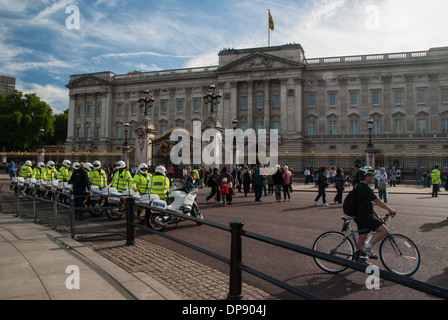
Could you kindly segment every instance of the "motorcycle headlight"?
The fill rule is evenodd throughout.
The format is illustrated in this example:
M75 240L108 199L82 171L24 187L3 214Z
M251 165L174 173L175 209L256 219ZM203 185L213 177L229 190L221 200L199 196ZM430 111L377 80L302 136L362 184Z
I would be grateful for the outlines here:
M183 206L182 209L185 214L189 213L191 210L191 206Z

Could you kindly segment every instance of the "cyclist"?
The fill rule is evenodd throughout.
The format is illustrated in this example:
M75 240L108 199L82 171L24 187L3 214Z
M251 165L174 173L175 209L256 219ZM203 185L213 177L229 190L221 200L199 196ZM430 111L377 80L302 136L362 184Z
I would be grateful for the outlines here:
M357 224L358 230L367 229L368 231L359 234L358 244L358 248L362 248L355 254L355 259L361 256L367 256L373 259L377 259L378 257L372 253L372 246L387 236L389 231L385 225L381 222L381 218L373 207L374 204L388 211L391 216L395 216L396 212L375 195L372 189L369 185L373 182L375 173L372 167L366 166L359 169L359 173L360 181L357 186L355 204L358 209L358 213L354 220ZM367 237L370 232L375 232L375 233L369 242L365 244Z

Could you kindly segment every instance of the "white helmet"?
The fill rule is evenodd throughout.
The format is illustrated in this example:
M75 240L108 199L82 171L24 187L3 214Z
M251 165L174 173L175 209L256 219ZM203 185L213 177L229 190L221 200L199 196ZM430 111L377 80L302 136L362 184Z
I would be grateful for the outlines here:
M84 167L86 169L89 171L92 171L93 167L93 165L89 162L85 162Z
M101 167L101 162L99 160L95 160L97 161L94 161L93 166L95 169L100 169Z
M29 160L28 159L25 163L26 166L32 166L32 162Z
M81 167L80 163L78 162L74 162L73 164L73 168L76 170L80 169Z
M51 161L48 161L46 166L51 169L53 169L55 165L55 163L54 162L50 160Z
M126 168L126 163L124 161L120 160L121 161L117 161L115 164L115 168L118 170Z
M155 173L159 173L165 176L166 174L166 170L164 166L158 166L157 168L156 166Z
M146 163L141 163L139 167L139 169L140 173L144 174L148 172L148 167Z
M64 166L68 168L71 166L71 161L67 160L65 160L62 162L63 166Z
M45 168L45 164L42 162L40 162L37 164L38 168L43 169Z
M373 176L375 174L375 170L371 167L369 166L365 166L359 169L359 170L362 175L362 178L366 178L364 177L368 174Z

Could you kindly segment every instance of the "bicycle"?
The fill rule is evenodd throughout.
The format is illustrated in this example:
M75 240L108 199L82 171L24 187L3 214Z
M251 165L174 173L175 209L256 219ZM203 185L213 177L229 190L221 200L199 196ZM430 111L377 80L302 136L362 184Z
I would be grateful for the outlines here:
M420 254L418 249L414 242L406 236L389 232L389 235L382 240L379 247L379 256L383 265L388 271L405 276L411 276L417 271L420 265ZM359 256L356 252L359 250L355 234L364 233L368 230L364 229L357 231L353 229L351 221L355 217L342 216L343 224L342 231L338 232L334 231L326 232L318 237L314 243L313 248L314 250L327 253L331 255L358 262L365 263L368 257L366 256ZM338 273L343 271L348 268L322 259L313 258L317 265L323 270L330 273ZM391 220L388 213L382 220L383 224ZM367 237L367 243L371 237Z

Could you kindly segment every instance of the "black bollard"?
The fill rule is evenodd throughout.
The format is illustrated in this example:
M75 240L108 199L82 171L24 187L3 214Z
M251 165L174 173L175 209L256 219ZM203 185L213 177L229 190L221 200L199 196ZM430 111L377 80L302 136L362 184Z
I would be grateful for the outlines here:
M131 246L135 244L135 234L136 232L135 227L134 206L134 201L133 197L127 197L126 200L126 210L127 230L127 235L126 246Z
M242 252L241 231L244 225L245 224L241 222L236 221L230 222L231 232L231 243L230 266L230 277L229 292L227 296L227 300L240 300L243 298L242 291Z

